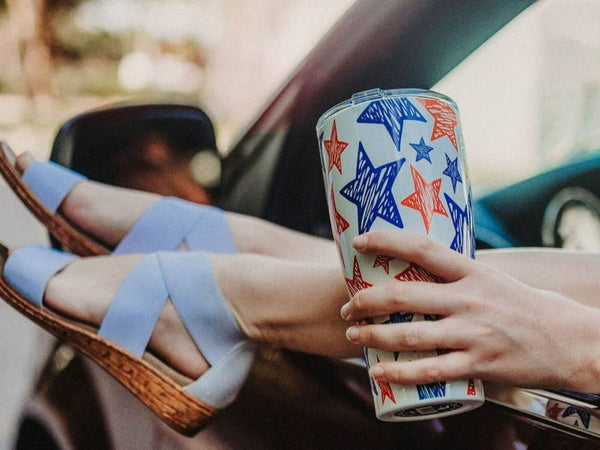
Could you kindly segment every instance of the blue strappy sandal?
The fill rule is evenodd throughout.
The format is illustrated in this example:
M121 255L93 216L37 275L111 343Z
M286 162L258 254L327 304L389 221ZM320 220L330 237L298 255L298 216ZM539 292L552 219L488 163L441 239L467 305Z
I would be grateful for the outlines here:
M211 206L201 205L175 198L168 197L159 201L144 214L113 251L114 254L139 253L176 250L183 243L190 250L202 250L214 253L236 253L236 248L222 210ZM15 168L15 155L6 143L0 142L0 172L9 185L27 207L60 243L74 253L81 256L88 256L108 254L112 251L105 245L74 226L57 212L63 200L75 185L87 178L56 163L36 161L30 165L22 176Z
M257 344L246 339L229 309L213 276L212 267L204 252L163 252L148 254L133 268L119 289L107 311L100 328L95 332L88 326L66 318L43 307L42 301L46 284L51 277L75 259L74 255L38 246L25 246L9 254L5 248L0 249L0 295L8 303L37 324L90 358L118 380L167 424L184 435L193 435L210 422L217 412L234 401L251 368ZM195 343L212 367L196 381L188 380L145 351L156 322L167 299L171 301Z

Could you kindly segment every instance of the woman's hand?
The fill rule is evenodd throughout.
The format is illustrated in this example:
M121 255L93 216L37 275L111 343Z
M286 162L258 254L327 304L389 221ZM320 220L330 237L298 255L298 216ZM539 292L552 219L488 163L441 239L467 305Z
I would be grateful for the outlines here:
M530 287L488 265L470 259L421 236L406 232L370 232L355 239L354 247L364 254L387 255L414 263L444 280L441 284L414 281L408 282L394 281L359 291L341 310L342 317L348 321L360 322L348 329L347 336L354 344L390 351L449 349L448 353L418 360L378 363L371 368L371 376L402 384L424 383L465 378L479 378L525 387L572 389L587 392L600 392L600 312L556 293ZM379 325L365 324L365 319L396 312L409 312L441 315L441 320Z

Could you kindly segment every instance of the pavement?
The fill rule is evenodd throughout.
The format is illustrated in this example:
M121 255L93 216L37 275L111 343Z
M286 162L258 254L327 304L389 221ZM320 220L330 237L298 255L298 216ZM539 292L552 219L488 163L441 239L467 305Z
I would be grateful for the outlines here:
M36 341L43 332L3 302L0 302L0 450L11 449L13 443L20 412L30 390L37 366ZM48 244L48 239L45 230L37 221L20 203L17 198L0 178L0 242L10 248L29 243L35 243Z

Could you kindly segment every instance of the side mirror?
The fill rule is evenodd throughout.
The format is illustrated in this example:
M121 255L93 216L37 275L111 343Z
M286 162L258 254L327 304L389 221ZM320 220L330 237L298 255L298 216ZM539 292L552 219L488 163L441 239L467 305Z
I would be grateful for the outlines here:
M50 159L83 174L93 180L111 184L120 184L115 180L143 168L149 169L155 166L166 170L167 158L171 156L181 159L198 157L193 165L194 179L208 191L217 188L220 182L221 160L216 144L214 129L209 117L200 109L192 105L169 104L126 104L114 105L83 113L69 120L62 125L54 141ZM157 150L157 144L162 145L166 150ZM155 190L160 193L160 187Z

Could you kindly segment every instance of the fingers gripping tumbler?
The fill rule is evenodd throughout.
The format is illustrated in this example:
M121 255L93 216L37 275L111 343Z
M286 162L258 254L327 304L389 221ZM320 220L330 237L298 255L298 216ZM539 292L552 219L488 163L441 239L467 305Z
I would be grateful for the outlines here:
M354 237L370 230L407 230L422 234L460 253L474 257L474 244L470 189L466 171L463 142L455 103L445 96L426 90L385 90L375 89L353 95L351 99L333 107L320 117L317 128L323 172L333 234L350 295L372 285L386 283L394 279L405 282L417 280L433 282L441 281L418 266L383 255L373 256L357 253L351 245ZM473 379L407 386L390 384L376 379L370 379L377 418L387 421L405 421L434 418L468 411L481 405L485 399L481 381ZM418 351L407 353L394 353L365 347L365 357L368 367L380 361L410 360L435 356L441 351ZM387 316L373 318L374 323L394 323L438 319L434 316L400 312Z

